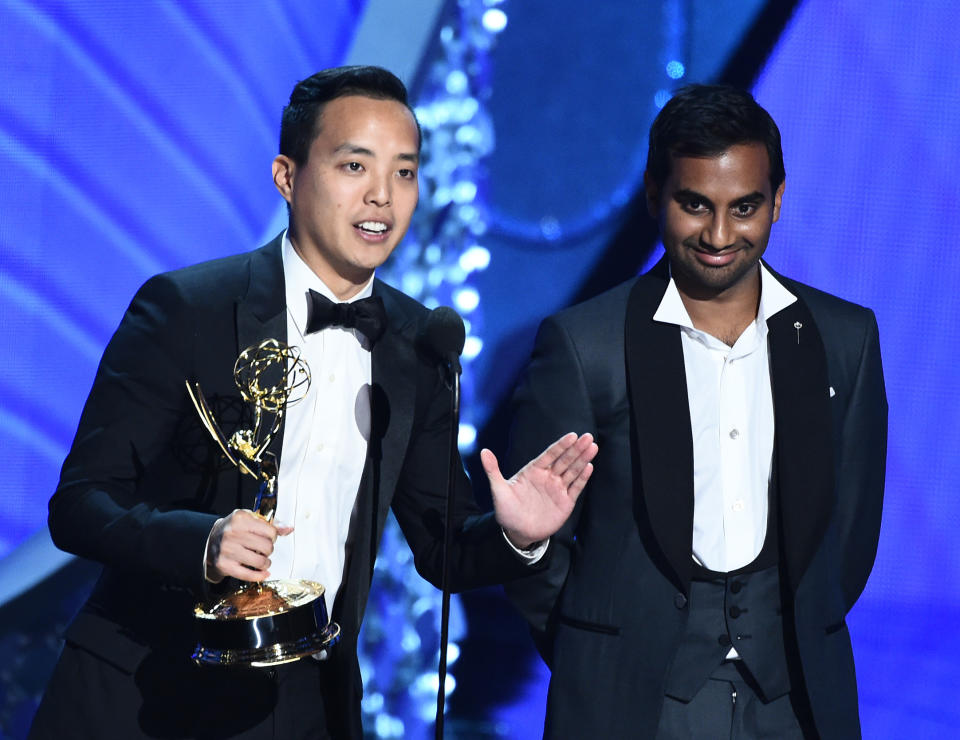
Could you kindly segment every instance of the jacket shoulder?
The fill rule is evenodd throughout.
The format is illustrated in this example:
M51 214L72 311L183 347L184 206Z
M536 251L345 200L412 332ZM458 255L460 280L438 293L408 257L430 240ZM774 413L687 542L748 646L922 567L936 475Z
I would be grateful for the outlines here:
M609 326L613 324L619 324L620 330L622 330L626 307L630 294L637 282L636 277L587 300L564 309L547 318L546 321L558 323L571 331L595 331L599 325Z
M790 291L803 300L814 313L828 313L840 317L857 317L862 318L873 314L872 310L866 307L809 285L783 276L777 275L778 280Z

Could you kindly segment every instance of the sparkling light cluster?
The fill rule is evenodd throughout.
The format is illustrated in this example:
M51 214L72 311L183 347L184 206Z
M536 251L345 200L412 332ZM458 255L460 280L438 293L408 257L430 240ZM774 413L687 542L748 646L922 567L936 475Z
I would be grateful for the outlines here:
M405 241L378 275L430 308L451 304L464 319L467 333L463 354L461 420L458 439L461 450L470 452L477 437L471 411L474 385L471 362L483 349L481 300L470 275L488 268L491 256L482 241L489 222L484 197L484 159L495 145L492 122L485 108L492 87L488 55L497 34L508 25L500 0L459 0L450 19L440 28L440 55L429 68L416 110L423 132L420 172L421 199ZM370 601L360 637L359 656L365 687L363 726L380 738L425 737L434 720L438 675L440 601L438 592L416 574L412 555L392 515L387 522L376 563ZM455 642L465 634L465 619L457 596L452 597L448 665L453 664L460 652ZM445 690L449 696L457 682L448 671Z

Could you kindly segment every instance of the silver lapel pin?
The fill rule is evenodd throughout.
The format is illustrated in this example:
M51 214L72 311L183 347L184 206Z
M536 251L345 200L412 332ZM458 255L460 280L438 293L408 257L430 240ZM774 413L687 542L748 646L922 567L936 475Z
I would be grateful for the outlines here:
M797 321L793 325L797 332L797 343L799 346L800 340L800 329L801 329L803 325L801 322Z

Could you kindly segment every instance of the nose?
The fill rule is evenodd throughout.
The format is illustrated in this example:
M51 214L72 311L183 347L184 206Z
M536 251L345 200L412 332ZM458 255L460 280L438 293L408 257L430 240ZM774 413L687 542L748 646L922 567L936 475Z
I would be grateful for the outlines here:
M721 212L714 215L704 226L700 239L702 245L716 251L732 246L734 242L733 229L726 214Z
M391 182L389 177L385 176L376 176L370 180L369 188L365 196L365 201L370 204L382 207L389 205L391 201Z

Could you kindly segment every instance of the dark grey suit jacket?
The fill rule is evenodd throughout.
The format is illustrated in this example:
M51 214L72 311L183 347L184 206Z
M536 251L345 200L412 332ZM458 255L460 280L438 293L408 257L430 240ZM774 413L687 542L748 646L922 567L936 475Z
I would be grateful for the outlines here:
M693 457L687 391L679 330L651 320L669 281L664 260L650 272L543 322L525 380L517 393L511 466L562 430L594 433L600 448L593 475L570 521L552 541L554 552L548 570L507 586L508 594L526 616L552 673L545 736L559 738L652 738L656 730L668 670L684 630L692 569ZM807 694L815 725L824 739L859 737L856 678L845 616L861 593L873 564L879 534L885 460L887 411L875 318L870 311L778 275L799 300L770 319L768 336L774 405L781 571L793 687Z
M271 336L285 342L287 323L279 237L259 250L153 277L138 292L104 354L57 490L50 502L49 523L54 542L64 550L104 563L104 572L91 597L66 633L66 640L118 668L143 703L138 722L145 735L180 736L189 731L190 708L199 701L198 714L210 713L211 669L195 669L188 660L194 644L192 605L210 592L202 571L205 541L215 520L236 508L253 506L257 483L227 464L200 424L185 390L185 380L198 381L228 435L250 422L231 375L238 352ZM421 304L377 280L373 292L384 299L389 328L372 350L371 439L350 537L352 543L342 586L331 617L341 625L343 640L332 651L330 665L337 675L332 724L341 736L360 737L361 680L356 657L357 636L366 604L377 546L391 506L413 551L418 572L435 584L440 584L442 531L450 424L450 401L433 362L417 350L416 337L428 312ZM530 572L510 549L491 515L479 515L461 465L457 482L452 590L487 585ZM98 700L107 708L122 694L105 685ZM103 712L103 732L94 736L111 737L109 712ZM282 442L279 435L270 448L279 456Z

